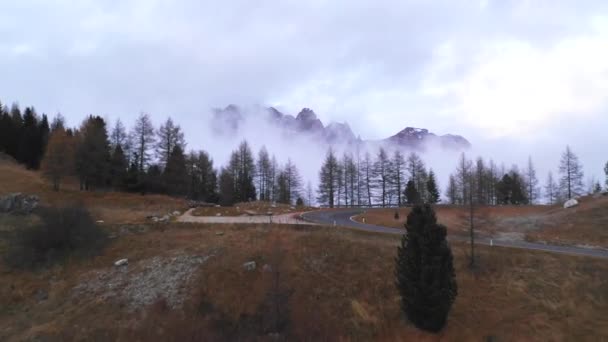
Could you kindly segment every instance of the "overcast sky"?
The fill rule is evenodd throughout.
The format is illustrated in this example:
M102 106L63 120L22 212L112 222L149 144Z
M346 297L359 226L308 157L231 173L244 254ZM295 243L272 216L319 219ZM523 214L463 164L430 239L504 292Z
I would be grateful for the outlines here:
M0 101L34 105L39 112L64 114L74 126L88 113L103 115L112 120L119 117L129 126L140 111L150 112L157 123L169 115L184 126L191 147L197 147L197 127L206 124L202 119L211 107L222 107L230 103L272 105L294 115L303 107L311 107L325 123L348 121L355 132L368 139L388 137L406 126L426 127L433 132L462 134L484 153L502 153L524 163L529 153L556 165L560 151L569 143L585 163L587 173L600 176L608 142L608 1L509 0L463 1L358 1L295 1L237 0L233 1L87 0L10 0L0 2Z

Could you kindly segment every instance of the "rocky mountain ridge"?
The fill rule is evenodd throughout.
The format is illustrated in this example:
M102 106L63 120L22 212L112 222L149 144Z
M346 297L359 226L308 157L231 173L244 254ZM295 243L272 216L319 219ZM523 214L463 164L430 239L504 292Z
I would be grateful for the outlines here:
M448 134L444 135L437 135L424 128L407 127L390 137L379 140L363 140L357 136L346 122L342 123L333 122L325 126L312 109L304 108L295 116L283 113L273 107L259 109L255 112L261 113L261 117L255 117L255 120L265 120L282 133L288 136L293 134L308 135L316 140L329 144L342 144L353 145L359 143L370 143L390 145L400 147L421 150L430 144L435 144L445 149L457 150L468 149L471 145L468 140L459 135ZM240 128L248 117L246 112L235 105L230 105L223 109L215 109L213 113L212 126L217 134L237 135Z

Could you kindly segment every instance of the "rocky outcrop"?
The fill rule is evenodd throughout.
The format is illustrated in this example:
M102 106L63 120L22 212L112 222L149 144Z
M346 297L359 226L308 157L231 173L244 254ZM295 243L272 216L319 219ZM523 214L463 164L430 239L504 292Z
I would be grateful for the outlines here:
M253 121L261 119L254 115L261 115L265 120L276 128L279 134L286 136L291 136L295 134L312 136L315 140L329 144L337 144L376 143L420 150L431 144L444 149L462 150L470 148L471 144L462 136L450 134L442 135L437 135L424 128L407 127L389 138L375 141L363 141L356 137L347 123L331 123L326 127L311 108L303 108L296 116L285 114L273 107L252 110ZM245 111L234 105L229 105L225 109L215 109L212 125L216 134L225 135L232 135L237 134L240 127L246 120Z
M27 195L20 193L13 193L0 197L0 213L25 214L30 214L33 210L37 208L39 201L39 197L36 195Z
M471 147L471 144L464 138L458 135L453 135L449 134L440 136L430 132L427 129L410 127L406 127L406 128L394 135L384 140L384 141L398 146L405 147L416 148L421 149L428 144L437 144L441 147L447 149L467 149Z

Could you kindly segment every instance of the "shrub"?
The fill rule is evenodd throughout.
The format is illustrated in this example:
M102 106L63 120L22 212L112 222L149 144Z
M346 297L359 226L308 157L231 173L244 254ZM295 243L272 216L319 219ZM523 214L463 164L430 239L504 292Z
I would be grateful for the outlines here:
M300 197L298 197L296 201L296 206L300 207L303 206L304 206L304 202L302 198Z
M397 211L399 210L395 211L394 215L394 219L397 220L401 219L400 218L399 211Z
M427 331L436 332L440 331L445 325L449 311L457 295L457 287L453 265L453 256L446 239L446 227L437 223L435 213L429 204L424 205L416 205L408 215L406 226L407 233L403 235L396 260L396 284L401 297L401 303L402 309L410 321L419 328Z
M15 234L6 258L7 263L11 266L17 268L30 268L48 265L62 261L69 256L87 257L97 254L103 247L107 239L107 235L101 228L97 226L87 210L82 207L51 208L40 208L37 212L41 219L41 223L19 230Z

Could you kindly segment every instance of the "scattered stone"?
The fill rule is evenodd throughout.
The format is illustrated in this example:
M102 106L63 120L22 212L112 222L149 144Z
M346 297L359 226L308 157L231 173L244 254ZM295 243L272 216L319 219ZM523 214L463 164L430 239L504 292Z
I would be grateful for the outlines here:
M35 297L38 302L40 302L44 301L48 299L48 291L47 291L43 289L38 289L36 292Z
M264 272L268 273L272 272L272 266L268 264L265 264L262 269Z
M35 195L25 195L21 193L12 193L5 196L0 197L0 212L16 214L30 214L33 210L37 208L39 201L39 197Z
M570 199L564 203L564 208L570 208L578 205L580 203L575 199Z
M159 256L139 261L129 268L124 267L120 268L114 267L95 270L86 273L81 276L79 284L72 289L71 296L80 300L84 297L102 301L111 300L116 303L125 306L130 312L155 303L161 298L165 299L169 308L174 309L181 307L190 292L188 289L192 286L191 280L196 275L198 267L215 254L211 254L206 256L177 254L173 256Z
M243 268L247 271L254 271L256 268L256 263L255 261L251 261L243 264Z
M220 231L219 231L214 234L217 236L223 236L224 234L224 232Z
M119 267L128 265L128 259L119 259L121 260L117 260L114 264L115 266Z

